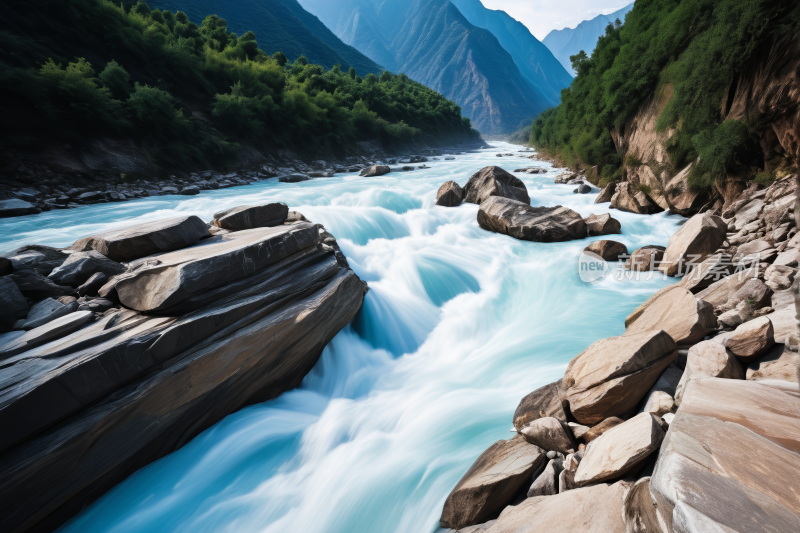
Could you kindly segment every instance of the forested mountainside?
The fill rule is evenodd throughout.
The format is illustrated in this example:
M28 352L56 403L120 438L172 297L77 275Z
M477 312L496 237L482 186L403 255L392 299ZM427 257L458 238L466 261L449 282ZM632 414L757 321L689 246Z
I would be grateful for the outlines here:
M460 105L464 115L470 117L478 131L489 134L510 133L520 128L521 124L557 102L556 86L569 81L562 68L552 61L561 73L544 73L545 61L529 40L518 34L504 35L511 30L505 29L503 38L515 52L510 53L492 32L475 25L450 0L302 0L303 6L316 15L344 41L394 72L403 72L413 79L440 92ZM533 85L515 62L514 53L521 58L529 54L524 72L535 79ZM519 32L521 28L512 26L512 31Z
M478 0L451 0L472 25L489 30L498 40L503 48L510 53L523 76L534 89L555 105L559 102L561 90L571 84L573 78L543 43L536 39L525 25L510 16L505 11L488 9Z
M594 51L598 38L603 35L608 24L612 24L617 20L624 22L626 14L633 9L634 2L609 15L600 15L592 19L581 22L574 28L565 28L561 30L554 30L549 33L542 42L551 50L555 57L573 77L576 73L571 64L570 57L577 54L582 50L589 56Z
M191 21L199 24L208 14L215 14L227 21L230 30L240 35L253 30L261 49L270 54L281 50L291 62L301 55L305 55L311 63L318 64L328 69L338 63L344 71L353 66L359 75L364 76L369 73L380 75L384 68L351 46L344 43L329 30L318 18L307 11L295 0L156 0L150 3L155 8L186 12Z
M800 22L800 4L773 0L638 0L621 28L609 27L591 57L577 61L578 75L569 89L563 93L561 105L537 117L531 133L534 144L573 166L596 167L602 183L623 179L631 182L666 210L672 197L687 192L696 204L737 195L749 179L764 184L796 171L800 155L800 76L800 41L797 36Z
M15 154L79 149L90 146L124 146L122 159L143 156L160 168L215 168L235 159L243 144L254 150L272 150L283 147L305 150L345 148L360 140L381 140L387 147L422 139L455 141L473 139L477 134L456 104L404 75L358 76L353 68L348 71L311 64L304 55L289 63L281 51L270 56L260 48L252 31L239 36L229 30L224 19L209 14L198 26L183 12L152 10L145 3L119 5L108 0L32 0L7 6L0 27L3 54L0 58L0 78L4 94L1 110L5 126L1 143L2 168L19 159Z

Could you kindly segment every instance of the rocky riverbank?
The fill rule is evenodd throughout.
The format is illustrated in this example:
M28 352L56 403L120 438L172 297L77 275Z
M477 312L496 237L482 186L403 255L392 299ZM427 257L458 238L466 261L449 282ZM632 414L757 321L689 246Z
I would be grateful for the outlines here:
M360 152L328 160L303 158L292 152L282 151L267 158L261 157L258 164L245 165L236 171L224 172L212 170L171 174L134 172L113 173L81 165L56 165L45 162L30 161L22 162L13 170L0 174L0 218L36 214L44 211L73 208L89 204L119 202L145 197L168 195L196 195L205 190L213 190L245 185L264 179L277 178L285 182L294 182L317 178L331 177L336 173L357 173L377 165L393 165L392 171L403 172L425 169L425 162L446 159L446 154L460 154L486 145L480 142L447 147L421 147L413 154L391 154L376 144L365 143Z
M798 310L800 244L795 215L799 179L792 175L765 187L754 184L728 199L694 207L689 191L672 190L664 197L666 208L685 206L698 211L672 236L667 247L647 246L629 253L621 243L598 241L586 249L609 261L626 260L625 268L633 273L656 270L681 281L657 292L626 319L624 335L596 341L571 361L562 379L535 390L521 400L513 416L514 438L497 441L478 458L446 499L440 521L442 528L463 533L586 532L621 532L800 531L800 485L796 474L800 469L800 368ZM436 200L442 205L458 204L471 193L481 205L478 217L482 227L525 240L547 241L586 237L588 226L619 234L619 224L607 215L585 220L560 208L532 208L517 188L519 179L490 167L473 176L462 191L453 181L442 185ZM647 213L664 209L627 183L612 183L596 200L630 212ZM561 181L580 180L582 176L568 176ZM546 230L559 232L555 239Z
M227 415L247 405L271 399L298 385L317 361L327 343L350 322L362 304L368 286L349 268L334 236L282 203L259 206L243 206L217 213L209 224L192 215L164 220L83 238L64 250L31 244L0 260L0 325L7 333L0 335L0 508L6 531L51 531L136 470L177 449Z

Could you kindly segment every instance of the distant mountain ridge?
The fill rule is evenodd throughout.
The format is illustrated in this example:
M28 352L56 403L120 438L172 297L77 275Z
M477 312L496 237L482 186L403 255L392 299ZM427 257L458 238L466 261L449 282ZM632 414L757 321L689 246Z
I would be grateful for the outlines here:
M402 72L457 102L479 131L489 134L511 133L546 109L557 104L561 89L570 83L571 77L544 46L535 39L526 28L503 12L487 10L480 2L439 0L301 0L302 5L321 19L339 38L394 72Z
M597 45L597 39L605 33L605 28L619 18L623 23L626 15L633 9L634 2L613 13L606 15L600 15L590 20L581 22L575 29L567 28L560 30L553 30L546 36L542 43L548 47L556 58L570 74L575 75L569 58L583 50L590 56Z
M230 30L240 35L253 30L260 48L270 53L282 51L291 61L304 54L313 63L322 65L328 69L339 63L345 71L353 66L362 77L369 73L379 74L385 69L353 47L344 43L316 17L307 11L295 0L150 0L149 5L154 8L184 11L193 22L200 23L207 15L215 14L227 21Z

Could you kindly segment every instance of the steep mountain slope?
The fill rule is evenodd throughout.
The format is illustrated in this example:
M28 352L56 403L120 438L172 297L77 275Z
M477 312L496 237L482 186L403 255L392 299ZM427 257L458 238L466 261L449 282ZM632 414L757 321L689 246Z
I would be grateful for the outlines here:
M607 15L600 15L590 20L581 22L575 29L567 28L560 30L554 30L549 33L542 42L551 50L554 55L567 71L574 75L576 74L572 68L569 57L583 50L590 56L597 44L597 39L605 33L605 28L617 19L624 22L626 14L633 9L634 2L615 12Z
M510 53L523 76L531 85L554 105L558 104L561 90L571 83L572 77L558 61L548 47L534 37L525 25L510 16L505 11L488 9L478 0L451 0L472 25L489 30L498 40L503 48Z
M173 11L184 11L193 22L200 23L208 14L216 14L227 21L230 30L240 35L248 31L254 31L259 47L271 54L277 51L283 52L291 61L304 54L311 62L329 68L339 63L345 71L352 65L361 76L371 73L380 74L383 68L353 47L344 43L335 35L316 17L307 11L295 0L157 0L150 2L150 6Z
M541 81L542 90L537 89L523 76L514 60L491 32L471 24L450 0L416 0L407 3L401 0L302 0L303 6L318 16L344 41L395 71L405 73L411 78L440 92L461 106L463 114L471 118L475 127L485 134L501 134L516 131L521 124L557 102L548 83Z

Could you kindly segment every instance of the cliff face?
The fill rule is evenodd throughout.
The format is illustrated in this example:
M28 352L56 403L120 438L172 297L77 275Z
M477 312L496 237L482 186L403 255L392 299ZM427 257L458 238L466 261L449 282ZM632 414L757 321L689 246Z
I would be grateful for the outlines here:
M78 310L29 331L11 332L0 340L0 508L4 531L52 531L131 473L175 450L229 414L249 404L269 400L298 385L317 361L327 343L352 319L362 304L367 287L348 267L331 234L295 214L287 217L285 205L277 226L246 229L260 215L251 208L225 213L214 237L197 217L165 222L164 227L137 227L78 241L67 254L53 250L75 264L88 257L100 260L99 250L112 257L143 257L128 263L128 272L112 279L99 291L105 298L72 303ZM205 238L187 247L196 238L195 225L205 232ZM22 280L26 271L16 271L5 279ZM66 326L81 319L76 328Z
M765 54L756 54L732 80L720 105L721 116L726 120L743 121L759 139L764 161L754 162L761 169L775 173L778 178L796 172L800 161L800 40L787 39L773 44ZM625 179L642 188L651 199L663 209L669 209L684 215L694 214L704 207L725 209L746 187L746 176L731 175L723 182L717 182L709 195L690 191L687 180L692 165L676 169L667 152L666 145L675 130L663 132L656 130L656 121L673 94L672 86L666 85L640 108L635 117L626 123L621 132L612 131L612 137L618 152L625 157Z

